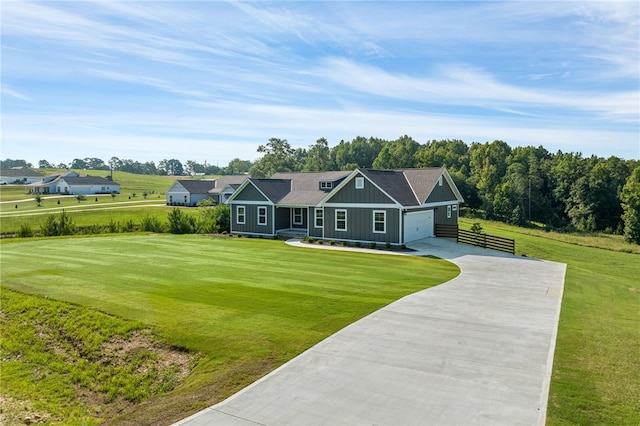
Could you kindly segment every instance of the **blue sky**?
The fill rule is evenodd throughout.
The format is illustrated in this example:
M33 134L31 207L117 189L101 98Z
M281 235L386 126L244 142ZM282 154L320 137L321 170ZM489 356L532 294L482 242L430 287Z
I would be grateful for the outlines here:
M173 158L224 165L234 158L256 160L258 146L273 137L287 139L293 147L307 147L323 136L331 146L358 136L373 136L392 140L406 134L421 143L434 139L461 139L468 143L504 140L512 146L542 145L549 150L640 159L640 7L638 2L517 1L511 2L254 2L50 1L32 2L8 0L0 4L2 30L2 141L0 158L26 159L36 165L39 160L69 163L75 158L97 157L106 161L113 156L141 161L157 161Z

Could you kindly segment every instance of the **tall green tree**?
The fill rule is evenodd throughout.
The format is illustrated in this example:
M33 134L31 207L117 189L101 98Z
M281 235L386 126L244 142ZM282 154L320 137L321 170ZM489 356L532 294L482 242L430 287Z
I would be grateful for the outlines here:
M455 139L451 140L435 140L429 141L422 145L420 147L415 154L416 167L446 167L449 173L459 171L465 175L469 176L469 147L464 141Z
M476 186L484 210L487 217L491 218L493 214L493 201L496 190L501 183L506 173L507 165L507 158L511 152L509 145L502 141L497 140L491 143L473 143L469 149L470 157L470 180Z
M404 135L396 140L385 144L372 164L373 168L380 169L391 169L410 168L415 167L416 161L414 157L420 146L420 144L407 135Z
M640 166L636 166L626 182L621 192L621 203L623 211L622 219L624 223L624 236L626 240L633 243L640 244Z
M295 159L295 150L290 145L286 139L271 138L266 145L260 145L256 151L264 155L251 166L250 174L254 177L269 177L277 172L289 172L294 171Z
M309 146L307 153L307 156L303 170L312 172L333 170L334 164L331 155L331 150L329 147L328 142L324 137L318 139L315 144Z

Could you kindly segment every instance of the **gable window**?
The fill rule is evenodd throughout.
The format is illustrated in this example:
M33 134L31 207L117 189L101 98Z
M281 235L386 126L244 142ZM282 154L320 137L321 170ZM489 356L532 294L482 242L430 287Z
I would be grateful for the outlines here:
M323 209L315 209L315 227L318 228L322 228L323 226Z
M320 189L331 189L332 187L332 182L330 181L321 181L320 184Z
M442 186L443 184L443 179L442 174L440 177L439 175L438 182L438 186Z
M336 214L335 219L335 230L338 231L346 231L347 229L347 211L343 209L339 209L334 213Z
M386 233L386 211L382 210L373 211L373 233Z
M298 225L302 225L303 223L303 221L302 208L294 208L293 211L293 224Z
M245 224L246 214L246 210L245 206L236 206L236 223L239 224Z
M267 208L263 206L259 206L258 209L258 225L266 225L267 223Z
M364 189L364 177L356 177L355 180L355 188L358 189Z
M451 218L452 212L452 207L453 206L449 205L447 207L447 218Z

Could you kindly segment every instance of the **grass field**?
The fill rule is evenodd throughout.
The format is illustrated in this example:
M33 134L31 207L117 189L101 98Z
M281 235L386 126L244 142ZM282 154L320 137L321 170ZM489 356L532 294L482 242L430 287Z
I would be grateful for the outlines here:
M566 263L567 269L550 393L547 421L548 425L640 425L640 419L640 278L640 258L638 247L623 242L622 238L570 235L518 228L499 223L463 218L461 228L470 229L472 222L480 222L486 233L515 239L518 254ZM608 249L593 248L601 244Z
M125 319L137 321L153 328L163 341L201 353L203 358L184 384L165 396L153 399L122 415L114 422L137 424L169 423L223 399L327 336L369 313L407 294L447 281L458 273L456 266L444 261L424 258L367 254L312 250L290 247L280 241L253 239L221 239L190 235L120 235L106 237L3 240L0 245L2 287L86 306ZM11 395L15 398L35 398L37 395ZM3 376L3 380L20 379Z
M115 171L114 180L121 184L121 193L114 197L107 195L87 196L85 200L79 202L75 197L55 194L43 195L40 207L36 203L33 194L25 194L23 185L0 185L0 232L5 234L18 232L23 225L29 226L33 231L38 231L48 215L57 214L64 209L67 213L71 214L78 227L89 227L96 224L105 225L111 222L118 222L122 224L128 221L133 221L138 225L142 218L148 215L164 219L172 207L166 206L165 192L175 181L177 177L165 176L141 175ZM103 176L109 172L103 171L88 171L88 174ZM46 175L60 170L49 169Z

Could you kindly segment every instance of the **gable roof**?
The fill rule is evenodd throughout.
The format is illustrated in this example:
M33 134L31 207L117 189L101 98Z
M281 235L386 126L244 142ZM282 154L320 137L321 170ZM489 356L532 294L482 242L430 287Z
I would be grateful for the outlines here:
M43 175L28 168L22 167L13 167L15 168L1 169L0 172L0 176L7 177L42 177Z
M274 204L279 202L291 189L291 179L265 179L249 178L247 184L251 183ZM241 186L244 187L245 183Z
M182 180L177 180L176 183L178 183L185 189L190 193L195 194L205 194L212 189L215 181L211 180L189 180L186 179Z
M103 177L85 175L87 176L69 176L61 177L60 180L64 180L66 182L70 185L115 185L120 186L117 182L112 181Z
M225 175L215 180L213 187L208 190L209 193L214 194L220 194L227 186L231 186L232 188L236 189L247 179L251 177L250 175Z
M398 203L404 206L414 206L422 204L418 200L414 191L401 170L386 170L364 169L358 169L360 173L366 177L377 186Z

